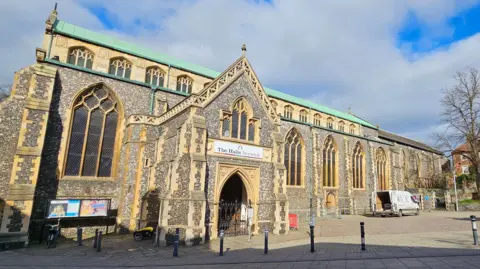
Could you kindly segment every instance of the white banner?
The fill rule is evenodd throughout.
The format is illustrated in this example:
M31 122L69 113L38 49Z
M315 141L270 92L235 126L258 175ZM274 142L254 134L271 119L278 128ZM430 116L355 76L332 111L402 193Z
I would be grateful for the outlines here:
M234 143L223 141L215 141L214 144L214 152L233 156L252 158L259 159L263 159L263 148L253 146L245 145Z

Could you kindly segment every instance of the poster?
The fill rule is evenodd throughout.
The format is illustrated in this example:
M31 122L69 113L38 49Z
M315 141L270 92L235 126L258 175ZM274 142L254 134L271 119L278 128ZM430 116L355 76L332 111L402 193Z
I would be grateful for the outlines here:
M78 217L80 206L80 200L51 200L47 218L59 218L74 217Z
M107 216L108 204L108 200L82 200L81 205L80 213L80 217L90 217L103 216Z

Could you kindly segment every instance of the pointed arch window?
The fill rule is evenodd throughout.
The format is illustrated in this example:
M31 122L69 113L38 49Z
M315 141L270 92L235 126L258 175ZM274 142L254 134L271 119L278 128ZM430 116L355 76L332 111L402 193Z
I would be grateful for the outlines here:
M189 94L191 94L192 91L193 81L192 79L186 76L179 76L177 80L177 85L176 90L182 92Z
M92 52L89 50L83 47L78 47L70 49L67 62L70 64L89 69L92 69L94 56Z
M321 115L317 113L314 115L314 125L321 126Z
M337 187L337 155L336 146L332 136L328 136L324 143L323 154L323 187Z
M118 108L118 102L108 89L102 86L96 86L87 90L77 98L72 107L72 123L70 127L68 138L68 144L66 152L65 176L94 177L111 177L114 161L115 151L120 115Z
M164 84L165 72L163 72L160 68L156 67L150 67L146 69L145 83L155 86L164 87Z
M344 132L345 132L345 123L342 121L341 120L338 124L338 127L339 131Z
M333 118L329 117L328 119L327 117L327 128L332 129L333 129Z
M119 77L129 79L131 74L132 64L127 60L123 58L115 58L110 61L109 72L109 74Z
M288 105L284 107L284 117L288 119L292 119L293 115L293 107L292 107Z
M303 110L305 109L301 110L299 114L299 118L300 122L302 122L307 123L308 121L308 114L307 110Z
M350 124L349 130L350 134L355 134L355 125L354 124Z
M365 161L363 149L360 143L361 142L357 142L353 152L352 159L353 182L353 188L360 189L364 189L365 187L364 175L365 169Z
M382 148L378 148L376 152L376 158L377 178L377 189L380 190L387 190L388 188L388 182L387 173L388 175L387 168L387 160L385 152Z
M287 172L287 185L292 186L301 186L303 181L303 160L304 148L303 139L298 131L294 129L289 131L286 137L285 143L284 156L284 164L286 168Z
M254 142L256 134L256 129L258 124L258 120L252 117L252 113L250 108L248 104L244 98L242 98L234 103L231 113L230 111L224 111L222 119L222 136Z

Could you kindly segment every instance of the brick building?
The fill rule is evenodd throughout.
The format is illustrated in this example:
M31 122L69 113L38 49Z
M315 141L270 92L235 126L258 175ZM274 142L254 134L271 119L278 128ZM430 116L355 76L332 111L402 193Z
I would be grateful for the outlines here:
M469 174L469 167L471 166L471 162L466 156L471 153L471 148L466 142L458 147L453 151L452 152L453 159L455 166L455 172L457 176L464 174Z
M188 244L195 244L216 237L228 206L235 206L229 217L239 217L243 224L247 205L253 208L252 230L257 233L266 226L275 234L288 234L289 214L297 214L304 220L312 213L318 215L341 210L353 214L370 208L371 191L415 187L441 171L441 153L424 144L387 132L356 116L319 105L263 86L246 57L246 48L242 47L242 55L221 73L194 64L188 63L58 20L54 9L47 20L43 42L36 50L36 63L14 73L12 96L0 104L0 134L2 138L0 161L0 241L14 240L26 242L37 235L51 199L107 199L111 201L109 213L113 220L80 219L66 222L65 226L109 227L111 231L130 231L146 225L158 225L161 240L168 240L175 228L180 228L182 239Z

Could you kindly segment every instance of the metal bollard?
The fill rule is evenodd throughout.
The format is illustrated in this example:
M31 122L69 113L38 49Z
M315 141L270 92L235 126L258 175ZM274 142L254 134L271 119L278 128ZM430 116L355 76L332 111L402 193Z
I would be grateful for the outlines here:
M98 235L99 233L98 229L95 230L95 234L93 248L97 248Z
M365 241L365 237L364 222L360 222L361 239L361 250L366 250Z
M265 233L264 248L264 254L268 254L268 233L269 233L267 228L265 228L264 233Z
M476 217L475 215L471 215L470 218L471 218L472 228L474 243L474 245L478 245L478 237L477 232Z
M174 257L178 257L178 253L179 237L179 228L176 228L176 232L175 236L174 247L173 255Z
M310 223L310 245L311 247L310 252L315 252L314 245L314 228L313 223Z
M103 232L101 230L98 234L97 248L97 252L100 252L101 251L102 235Z
M224 232L222 229L220 232L220 251L219 256L223 256L223 250L224 236Z
M77 227L77 240L78 246L82 246L82 240L83 228L80 228L78 225Z

